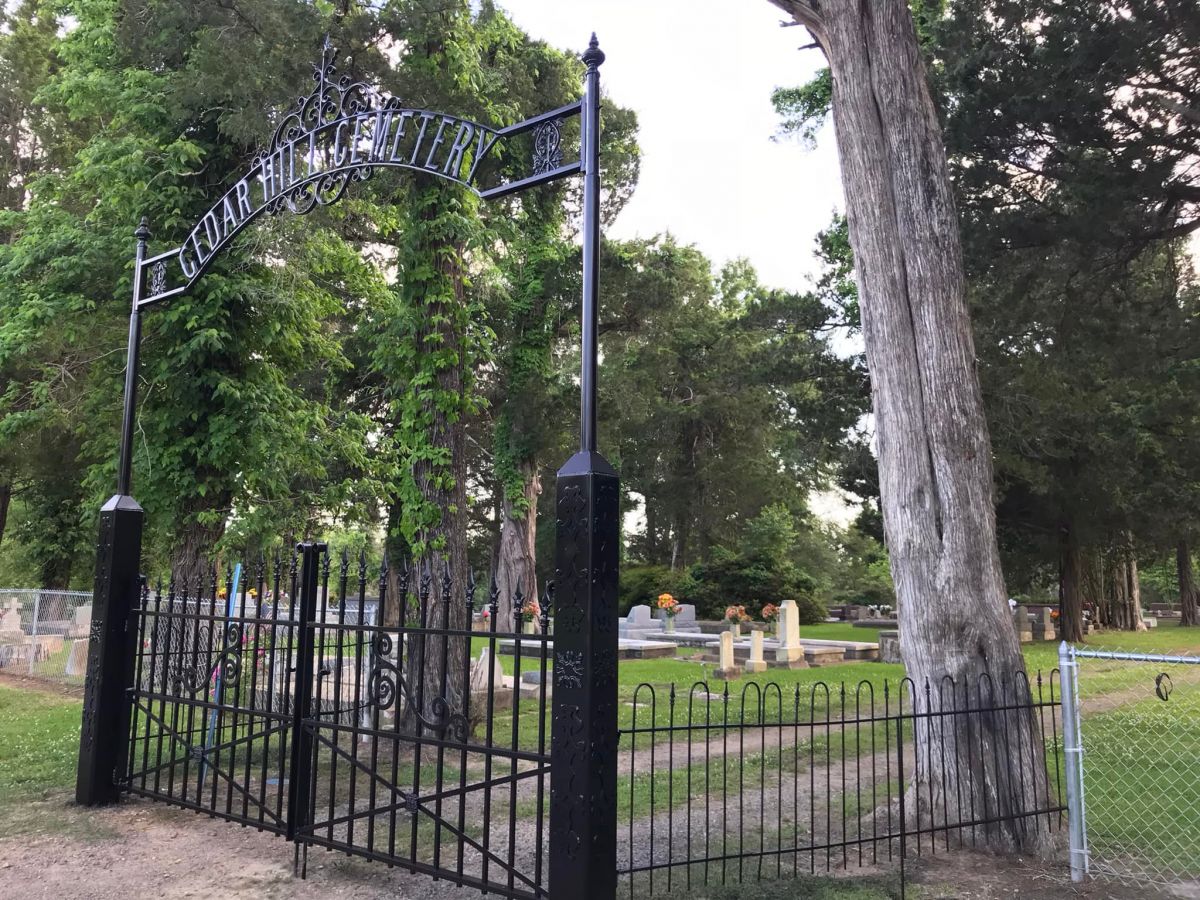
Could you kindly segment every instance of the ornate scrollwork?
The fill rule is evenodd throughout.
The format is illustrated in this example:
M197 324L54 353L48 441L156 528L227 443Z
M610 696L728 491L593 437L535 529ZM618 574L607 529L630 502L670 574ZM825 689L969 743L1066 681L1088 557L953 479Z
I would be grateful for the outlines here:
M166 265L164 261L159 261L152 266L150 271L149 292L149 296L156 296L162 293L166 290Z
M387 657L391 655L392 641L390 635L379 631L372 640L373 665L368 678L368 703L381 711L386 711L394 705L398 696L403 696L412 714L425 728L438 735L449 733L454 741L465 742L470 732L468 717L463 713L453 711L450 703L445 696L434 697L428 705L431 716L427 716L416 701L402 673Z
M213 682L218 674L224 687L236 687L240 680L242 664L241 649L243 627L241 622L230 622L225 626L222 645L217 652L216 660L210 664L207 658L208 649L211 645L211 631L208 626L197 624L195 645L196 649L189 654L185 651L180 655L184 658L175 667L171 675L171 682L176 694L183 692L195 695ZM187 635L173 629L173 639L179 642L178 646L186 646ZM203 652L205 661L198 659Z
M316 129L345 117L390 105L398 107L400 103L393 98L385 98L372 87L364 82L352 80L350 76L337 77L336 64L337 51L327 35L322 50L322 59L319 66L313 65L314 90L309 94L298 98L293 109L286 114L277 127L269 149L274 151Z
M563 159L562 146L562 135L563 119L559 118L546 121L536 126L533 131L534 150L533 155L533 174L537 175L552 171L562 166Z
M564 688L578 689L582 687L584 670L583 655L582 651L572 650L561 650L556 653L555 662L555 672L557 685Z

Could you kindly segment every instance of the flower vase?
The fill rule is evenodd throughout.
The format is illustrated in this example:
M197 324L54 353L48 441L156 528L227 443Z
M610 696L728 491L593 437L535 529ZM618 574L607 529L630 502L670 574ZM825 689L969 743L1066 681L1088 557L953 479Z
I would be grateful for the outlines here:
M532 620L528 620L523 622L523 634L536 634L536 623Z
M666 616L664 626L664 633L675 633L675 616Z
M735 639L739 638L741 635L741 630L740 623L736 622L730 622L728 627L730 632Z

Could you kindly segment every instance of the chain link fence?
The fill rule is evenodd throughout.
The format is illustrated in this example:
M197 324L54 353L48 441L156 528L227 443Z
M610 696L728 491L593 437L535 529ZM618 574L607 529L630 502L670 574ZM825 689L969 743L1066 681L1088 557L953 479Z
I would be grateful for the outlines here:
M1083 650L1063 646L1064 717L1075 719L1066 725L1073 874L1078 880L1087 875L1138 885L1167 887L1186 896L1200 896L1200 658Z
M89 635L91 626L92 594L88 592L0 588L0 673L13 674L68 685L82 685L85 677Z

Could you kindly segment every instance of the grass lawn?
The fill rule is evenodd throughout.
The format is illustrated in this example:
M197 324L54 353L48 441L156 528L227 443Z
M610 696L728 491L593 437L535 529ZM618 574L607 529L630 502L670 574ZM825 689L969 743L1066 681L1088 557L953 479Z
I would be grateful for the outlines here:
M844 702L847 715L853 713L856 695L865 705L871 697L863 681L873 686L878 709L884 681L889 683L893 702L903 666L866 662L797 670L774 670L745 677L728 685L712 680L712 666L690 660L664 659L622 661L619 672L619 725L624 729L653 723L719 721L727 710L732 722L778 721L781 713L789 722L798 696L802 719L823 719L826 708L836 720ZM13 808L70 790L74 780L81 702L78 698L26 688L13 683L0 683L0 834ZM1145 786L1136 795L1115 793L1089 798L1093 827L1111 828L1116 839L1133 827L1134 810L1181 810L1179 787L1191 763L1179 762L1185 768L1136 782ZM1114 633L1090 635L1090 648L1177 654L1200 653L1200 629L1168 625L1142 634ZM1093 719L1093 734L1103 733L1116 752L1124 735L1138 728L1138 716L1176 713L1176 705L1147 700L1145 710L1131 700ZM1156 758L1148 749L1146 755L1093 755L1090 761L1094 777L1119 783L1121 771L1151 770ZM1120 667L1110 678L1081 679L1085 715L1090 699L1128 691L1131 681ZM517 723L517 746L530 747L538 743L538 719L534 700L523 699ZM875 630L827 623L802 629L804 636L834 639L871 639ZM1039 668L1046 677L1057 664L1057 645L1049 642L1024 646L1031 677ZM1185 837L1187 846L1200 846L1200 817L1189 814L1170 823L1171 834ZM637 784L630 796L631 783L650 779L622 776L622 802L641 809L648 786ZM496 743L509 744L513 727L512 714L500 714L494 724ZM1178 759L1195 760L1200 754L1200 725L1187 731L1187 753ZM817 743L840 749L840 738L836 731ZM776 763L770 752L748 763L752 767ZM506 671L512 672L514 659L501 656ZM1200 796L1188 796L1192 811L1200 804ZM712 694L693 686L708 681ZM524 661L522 670L538 667L530 660ZM767 698L760 710L759 691ZM543 740L548 741L548 715ZM864 892L863 897L886 896Z
M77 698L0 684L0 807L24 800L43 798L48 793L69 787L75 778L82 702Z

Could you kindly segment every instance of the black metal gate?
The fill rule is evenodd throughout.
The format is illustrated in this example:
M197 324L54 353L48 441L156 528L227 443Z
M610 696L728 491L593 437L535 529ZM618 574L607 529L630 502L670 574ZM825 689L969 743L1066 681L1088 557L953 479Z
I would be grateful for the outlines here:
M313 90L277 121L271 142L177 246L151 256L147 221L137 231L117 492L101 510L89 654L75 799L84 806L111 803L127 791L286 835L304 856L309 846L323 846L514 897L613 897L616 886L616 607L620 494L617 474L597 451L598 295L600 220L600 66L605 60L594 34L585 53L585 93L579 100L502 128L417 108L336 72L337 51L326 41ZM486 633L474 632L475 588L436 572L379 574L375 614L368 614L366 565L358 563L356 596L349 561L341 561L330 596L330 561L323 545L302 544L289 560L257 565L247 580L212 573L151 588L139 574L144 512L130 493L142 314L188 293L235 238L263 214L303 214L336 201L377 169L406 169L453 183L487 201L577 175L583 175L580 449L558 472L556 568L558 639L548 638L549 601L542 602L540 633L521 634L515 623L496 622L496 592L489 598ZM563 151L578 121L578 157ZM512 654L512 664L497 668L502 649Z
M292 766L291 736L297 707L293 689L301 630L296 608L296 557L287 571L277 557L269 572L261 563L232 599L232 579L219 580L217 573L157 585L153 590L143 582L141 601L133 616L135 675L130 697L130 736L124 782L127 791L283 834L287 832L292 810L285 788Z
M301 544L289 561L257 566L247 580L211 573L199 583L145 587L135 616L138 645L125 785L130 792L280 834L296 842L298 855L306 860L309 846L326 847L511 897L547 897L548 826L550 597L529 606L519 597L513 627L499 623L497 589L477 607L475 582L455 586L447 569L437 578L430 570L368 573L365 559L333 561L323 544ZM532 634L519 627L531 616Z

